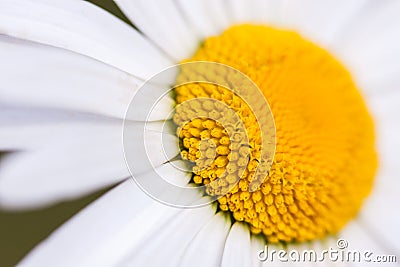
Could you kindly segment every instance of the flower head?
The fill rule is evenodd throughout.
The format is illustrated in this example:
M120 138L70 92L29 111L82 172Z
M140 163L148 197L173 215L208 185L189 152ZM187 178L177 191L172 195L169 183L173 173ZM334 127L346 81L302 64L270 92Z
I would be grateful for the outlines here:
M396 238L398 217L392 210L397 196L398 122L397 116L399 40L398 13L400 6L398 1L351 1L340 3L336 1L217 1L213 0L171 1L117 0L117 4L140 32L88 2L63 0L3 0L0 4L0 123L0 150L10 152L0 160L0 206L12 209L32 208L79 196L108 185L118 185L73 218L32 251L20 265L59 266L171 265L240 266L259 265L259 251L266 245L277 249L312 248L318 251L337 244L332 235L344 238L355 249L397 255L399 248Z

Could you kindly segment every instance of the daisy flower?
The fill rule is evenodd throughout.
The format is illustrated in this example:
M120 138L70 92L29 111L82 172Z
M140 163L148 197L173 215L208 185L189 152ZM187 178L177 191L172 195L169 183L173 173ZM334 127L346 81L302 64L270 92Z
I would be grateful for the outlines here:
M172 1L116 0L117 4L136 28L131 27L100 8L82 0L0 0L0 128L0 150L8 153L0 161L0 207L10 209L30 209L78 197L110 185L117 185L82 211L43 241L20 262L21 266L256 266L272 263L260 260L267 250L313 250L321 254L328 248L357 251L369 255L371 267L376 260L399 258L399 217L393 208L398 199L399 119L397 114L400 97L398 76L400 53L399 1L350 0L251 1L181 0ZM348 264L346 260L326 258L324 264ZM174 184L177 191L169 190L166 185Z

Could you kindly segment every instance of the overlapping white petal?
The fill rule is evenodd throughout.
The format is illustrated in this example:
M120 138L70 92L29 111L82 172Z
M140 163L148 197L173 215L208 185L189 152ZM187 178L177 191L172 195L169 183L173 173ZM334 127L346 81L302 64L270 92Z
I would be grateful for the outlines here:
M185 250L183 255L180 261L179 266L194 266L220 266L221 262L221 255L223 254L225 242L229 232L231 223L229 217L221 213L217 213L200 231L194 238L190 243Z
M179 153L179 142L177 137L175 134L171 133L164 129L164 122L143 123L136 123L125 121L124 127L123 146L123 151L126 162L133 176L147 172L152 170L156 167L176 157ZM154 130L158 128L159 130Z
M126 0L115 0L115 1L128 18L151 40L166 53L170 55L176 62L189 56L194 53L198 45L201 40L195 34L189 26L183 15L172 0L159 1L153 0L138 0L134 1Z
M2 60L0 64L0 71L2 75L0 79L0 96L2 104L17 105L24 105L28 107L52 108L86 112L123 119L133 97L137 92L143 82L128 74L110 66L97 61L66 50L47 46L2 36L0 40L0 56ZM173 103L171 97L165 97L157 104L155 112L149 117L142 116L142 120L156 120L165 119L172 109ZM142 102L136 104L135 108L147 114L146 106L153 104L154 99L142 97ZM150 91L140 93L151 95ZM138 116L130 119L138 119Z
M81 113L74 111L69 111L41 108L32 108L0 105L0 150L6 151L25 150L29 150L40 149L48 143L58 139L67 132L73 132L77 129L87 126L89 127L101 124L115 123L115 120L105 117Z
M382 244L386 247L390 248L388 252L393 252L400 253L400 246L397 238L400 234L400 230L398 226L400 223L400 215L392 209L398 203L400 199L398 192L398 188L400 188L400 182L396 174L398 174L399 170L397 166L395 167L391 167L386 167L379 172L370 198L366 202L360 213L359 224L363 227Z
M353 0L340 2L332 0L323 1L313 0L302 0L298 1L284 1L282 5L281 20L278 24L279 26L295 30L310 40L329 49L334 41L337 33L344 30L349 26L349 24L360 11L366 1L362 0Z
M339 238L345 240L347 243L346 251L353 251L360 252L360 261L356 258L357 262L351 262L352 265L357 266L364 266L367 264L371 264L380 265L373 262L377 255L394 255L390 252L394 249L381 242L384 240L378 240L379 236L376 236L363 226L361 222L357 221L352 221L347 225L339 235Z
M396 90L391 92L385 93L373 97L369 97L366 99L372 116L374 120L376 135L376 148L378 153L379 167L381 169L387 174L385 169L388 168L396 174L398 169L400 153L400 140L399 136L400 128L400 124L399 111L400 91Z
M120 264L125 260L130 261L133 256L138 254L133 251L140 251L144 243L148 241L150 237L156 237L164 232L162 231L170 228L169 235L176 237L176 228L186 224L186 231L181 231L179 239L169 239L176 244L169 249L179 249L182 242L187 242L191 240L190 235L195 235L191 231L202 226L214 213L214 209L209 207L186 210L172 207L162 204L150 197L141 190L131 178L114 188L81 212L55 232L35 249L21 262L21 266L112 266ZM183 172L181 177L175 176L175 183L182 186L188 183ZM168 171L168 165L158 167L160 171ZM165 243L159 242L150 244L161 246Z
M398 1L387 1L378 4L373 1L354 0L345 2L308 0L279 2L255 0L226 2L217 0L197 1L142 1L116 0L119 6L153 44L140 34L100 9L84 1L52 0L5 0L0 3L0 33L9 36L0 36L0 89L0 101L14 107L10 109L2 106L0 117L0 149L21 149L44 148L33 152L8 155L0 164L0 205L15 208L32 207L74 197L120 181L130 175L125 165L123 150L139 152L130 159L135 163L135 171L141 178L151 178L148 172L152 166L142 164L142 147L136 145L147 141L158 170L171 178L169 182L186 184L191 176L164 163L170 159L168 155L176 155L178 147L170 134L166 154L161 132L156 130L146 137L132 125L132 141L125 148L122 139L121 121L105 117L123 118L131 99L142 81L173 62L190 56L203 38L220 32L229 25L246 22L263 23L296 30L310 39L321 44L345 63L367 96L389 93L397 89L400 64L392 57L399 57L400 33L397 24L400 5ZM259 266L257 251L263 244L259 239L251 237L246 226L236 222L229 231L229 221L209 207L191 210L181 210L165 206L153 200L141 191L132 181L128 180L91 205L45 241L22 262L22 266L81 266L140 265L151 263L161 265L192 265L197 260L210 265L235 266ZM368 101L378 125L378 146L382 170L372 197L367 203L360 217L360 223L352 222L340 235L355 249L368 249L380 254L400 251L397 243L399 216L392 210L393 204L398 202L396 176L400 129L397 124L399 94L395 93L391 99ZM168 97L156 107L152 120L169 119L173 100ZM41 115L51 109L52 115L42 122ZM328 245L320 242L315 248L320 251ZM379 244L369 230L383 238ZM130 119L147 115L139 112ZM144 106L139 105L133 108L142 111ZM15 112L14 106L26 106ZM32 107L37 114L27 114ZM367 229L361 224L364 220L368 222ZM23 119L14 121L8 115ZM160 187L158 193L162 194L164 189ZM54 108L65 110L55 112ZM304 245L297 248L310 248Z
M13 153L2 158L0 173L0 205L15 208L35 207L63 199L70 199L115 183L129 176L129 173L125 165L122 149L121 125L116 123L101 125L81 125L77 127L71 127L48 143L39 150Z
M196 235L214 216L215 209L210 206L206 206L201 208L187 209L181 210L178 216L175 217L156 228L147 237L145 242L141 243L135 252L122 261L121 262L122 266L177 266L181 259L187 246L191 243L193 239ZM152 242L147 242L149 239Z
M0 33L18 38L37 42L70 50L106 63L142 78L146 79L168 66L172 63L162 52L131 27L100 8L86 1L56 0L2 0L0 4Z
M246 224L237 222L232 225L229 234L225 243L224 252L223 251L221 266L225 267L244 266L250 266L252 262L250 240L250 232Z
M393 211L393 205L399 202L400 198L398 191L400 187L400 180L398 179L400 151L400 140L399 136L400 130L400 119L398 115L399 111L400 91L397 90L389 92L383 92L382 94L367 98L368 103L375 122L377 140L376 145L378 155L379 167L371 195L367 200L360 213L360 224L365 226L378 238L380 242L391 248L394 252L400 253L400 247L397 238L400 234L399 228L396 226L400 224L400 217L398 213Z
M355 0L342 2L332 1L303 0L299 1L260 1L256 0L246 1L234 0L226 4L227 11L229 9L231 23L254 23L261 22L281 28L295 30L310 40L329 50L334 55L348 68L362 91L370 95L375 96L380 92L394 91L399 81L397 73L400 69L399 61L393 60L393 57L399 57L398 50L400 43L400 28L391 25L397 25L398 19L397 15L400 11L400 4L396 1L387 1L376 3L375 1Z
M223 6L224 2L220 0L195 0L191 1L179 0L177 2L178 7L182 10L185 18L190 24L194 31L195 31L199 34L201 38L206 38L210 36L215 35L220 33L228 27L230 23L228 16L227 11Z
M229 10L232 24L249 23L262 24L266 24L279 26L282 22L282 10L284 6L284 1L264 0L250 0L248 1L234 0L226 3Z
M81 111L119 118L123 118L132 97L140 84L140 81L121 71L87 57L65 50L7 37L0 36L0 56L2 60L0 64L0 94L1 102L11 105L23 105L30 107L65 109L75 111Z
M261 267L263 264L267 264L267 262L261 260L264 255L263 253L260 253L260 251L265 251L265 247L266 243L260 238L254 235L250 237L251 246L250 244L251 248L250 247L251 254L252 266L257 267Z
M131 175L125 162L124 148L138 151L137 147L146 140L149 147L157 147L157 153L154 148L148 156L155 168L170 160L158 147L162 147L161 138L162 132L152 132L150 137L139 130L143 128L143 123L131 123L132 135L130 135L132 142L125 147L122 138L122 126L120 121L111 121L110 123L96 124L84 124L69 128L50 142L50 140L39 150L13 153L3 158L0 173L0 205L15 208L35 207L66 199L70 199L115 183ZM130 160L139 161L143 160L146 155L138 153ZM136 173L142 173L150 169L143 165L138 165L141 169ZM174 147L177 154L179 148Z
M103 196L81 212L54 233L27 256L19 265L24 266L107 266L114 265L125 255L129 255L138 244L155 226L166 222L179 212L178 208L174 210L153 200L139 189L133 181L129 179Z
M334 41L332 44L332 48L338 56L341 61L343 61L362 90L368 96L375 97L381 94L396 91L400 81L397 74L400 69L399 57L400 35L399 21L400 1L384 1L380 2L372 1L366 1L365 5L359 11L352 19L342 31L338 32Z

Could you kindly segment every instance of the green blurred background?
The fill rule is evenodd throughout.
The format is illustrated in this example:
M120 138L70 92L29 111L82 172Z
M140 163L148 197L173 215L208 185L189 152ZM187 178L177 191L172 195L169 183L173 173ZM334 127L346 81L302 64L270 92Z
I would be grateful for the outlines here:
M13 266L37 244L44 239L55 229L84 207L94 200L107 190L103 190L75 201L61 203L50 207L38 210L21 212L16 212L0 210L0 267ZM116 5L110 0L90 0L88 1L102 7L127 22L128 22Z

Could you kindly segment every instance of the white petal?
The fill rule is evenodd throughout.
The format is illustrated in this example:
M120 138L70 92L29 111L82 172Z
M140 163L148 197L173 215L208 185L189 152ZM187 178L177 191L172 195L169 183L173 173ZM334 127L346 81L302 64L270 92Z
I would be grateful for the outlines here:
M228 19L226 9L222 6L223 2L219 0L194 0L190 1L182 0L178 0L177 3L182 10L186 18L200 35L201 38L205 38L210 36L219 34L228 27L230 23Z
M330 48L330 44L335 40L336 34L347 27L350 20L360 11L362 6L366 2L363 0L352 0L339 2L334 0L321 1L315 0L300 0L298 1L286 1L283 6L282 13L282 19L281 23L283 27L295 30L309 39L327 48Z
M205 207L201 209L189 210L179 209L170 207L153 200L141 191L133 181L129 179L109 192L69 221L31 252L22 262L22 266L113 266L121 264L121 260L137 254L133 252L140 250L144 243L148 243L149 237L163 233L164 226L171 222L172 225L181 224L189 219L194 221L192 230L196 228L197 224L214 213L214 209L210 207ZM172 235L175 231L168 230Z
M263 241L260 237L253 235L251 237L251 253L252 265L250 266L257 267L261 267L263 262L259 259L259 257L260 251L265 249L265 245ZM261 253L260 258L262 255Z
M156 201L151 201L146 197L146 202L137 207L135 202L133 209L139 210L133 220L124 223L123 227L119 228L115 232L113 236L94 250L95 256L88 256L85 260L83 266L126 266L121 262L129 262L128 266L137 266L132 264L131 260L136 261L141 259L137 257L137 251L143 251L142 249L145 244L152 243L148 240L154 241L154 236L159 239L158 245L163 245L166 241L175 239L173 238L164 236L176 233L176 225L183 225L182 221L186 223L189 219L194 221L194 228L188 231L195 229L196 225L206 219L214 213L213 207L205 207L200 210L179 209L162 204ZM165 255L160 252L158 261L165 261ZM143 192L136 193L143 197ZM200 192L194 192L196 195ZM134 194L135 199L138 196ZM96 255L104 255L102 257Z
M179 153L179 142L176 135L163 128L164 122L156 122L140 124L141 123L134 123L125 121L124 126L123 138L125 158L130 171L133 176L147 172L177 156ZM162 129L158 131L154 130L157 127ZM150 124L154 125L149 128L146 127Z
M75 112L50 109L40 109L6 106L0 106L0 150L12 151L13 150L30 150L42 147L58 138L67 132L72 132L76 129L81 129L84 125L88 125L109 123L113 120L108 118Z
M183 186L187 185L192 177L192 172L187 169L191 166L187 166L187 162L183 160L175 160L177 161L168 162L160 166L160 167L156 169L159 174L165 179L165 181L171 184L178 186Z
M230 14L226 7L227 1L221 0L205 0L203 1L208 11L210 16L216 21L216 25L218 25L223 29L227 28L228 27L232 24L232 19Z
M39 150L30 152L17 152L3 158L1 163L0 176L0 202L2 206L17 208L33 207L46 204L63 199L70 199L120 181L130 175L125 164L123 154L121 132L121 125L116 123L101 125L81 125L81 127L73 127Z
M393 56L393 49L397 48L396 44L400 41L398 34L400 30L396 27L386 27L389 25L396 25L399 19L397 15L400 8L400 3L397 1L385 1L377 2L365 1L365 3L347 27L343 28L338 34L339 39L335 39L335 46L340 46L343 52L350 53L350 50L354 52L354 56L358 56L362 55L369 59L376 58ZM388 45L387 49L381 50L376 45L380 44L384 44ZM365 45L367 41L369 45Z
M211 206L206 206L201 208L189 209L181 211L177 216L157 229L137 248L136 252L122 262L121 266L177 266L185 250L199 231L213 218L216 209Z
M175 201L177 195L191 195L197 189L187 185L192 178L192 173L183 170L179 168L179 163L175 162L168 162L141 175L134 176L135 181L141 188L145 192L155 199L163 203L174 206L186 206L191 204L192 198L182 199L188 201L186 202ZM197 198L201 200L201 197Z
M100 8L85 1L55 0L3 0L0 4L0 21L1 19L0 33L11 36L67 49L88 56L116 67L145 79L171 64L170 60L155 47L132 28Z
M375 236L367 229L363 226L361 222L353 221L347 225L339 235L339 238L345 240L348 245L345 251L357 251L361 253L361 259L360 263L353 263L357 266L365 266L366 253L370 252L373 254L369 256L366 256L372 260L378 255L392 255L395 253L397 253L397 258L399 257L398 252L393 252L393 248L389 247L387 243L386 245L383 240L379 240L379 236ZM373 262L369 262L366 264L373 264Z
M245 224L236 222L232 227L227 238L223 254L221 266L227 267L238 266L249 266L252 262L251 256L250 239L250 232L248 228Z
M237 0L233 0L229 3L232 4L226 8L230 8L230 12L234 22L239 23L249 23L253 20L255 16L254 15L258 12L257 10L261 11L261 7L256 5L255 6L256 2L252 0L244 2L245 1Z
M159 1L153 0L138 0L134 1L126 0L115 0L115 1L121 9L134 24L151 40L177 61L178 61L190 56L196 49L199 44L199 39L196 35L190 28L175 4L172 0Z
M397 90L397 86L399 82L397 73L400 69L400 49L400 28L393 25L399 25L400 1L367 1L365 5L343 31L336 35L335 41L332 45L332 49L337 52L338 56L346 65L354 76L357 82L364 91L369 94L376 95L388 90ZM391 84L392 88L385 88L387 81L397 81Z
M164 82L167 82L173 77L169 74L169 70L166 76L164 72L154 78L141 85L130 101L129 106L125 114L125 120L142 121L163 121L171 119L173 115L173 107L175 106L175 102L171 95L170 86L166 84L162 85L158 83L163 81L164 76L166 78ZM153 82L158 84L153 84Z
M80 129L86 126L119 122L117 119L109 118L96 115L82 113L76 112L45 108L35 108L4 106L0 106L0 150L6 151L39 149L49 143L59 140L62 135L69 132L74 132L74 129ZM170 135L175 135L174 131L172 131L170 126L160 127L160 122L143 124L143 130L145 127L149 131L155 131L159 133L163 132ZM133 124L135 129L139 125ZM177 154L174 154L169 157L171 158ZM133 123L127 121L127 124Z
M379 168L383 169L386 168L390 168L396 172L388 174L392 176L397 176L399 160L400 156L400 141L399 137L400 129L400 123L395 120L391 121L376 121L377 131L377 146L378 154ZM395 179L395 177L392 178Z
M276 26L282 26L283 12L284 5L284 1L266 0L251 0L247 1L235 0L223 2L227 5L226 7L230 12L230 16L231 24L253 23L258 24L264 24Z
M400 218L399 213L394 210L394 208L400 200L398 190L400 187L400 182L398 178L399 168L398 166L387 166L379 171L371 196L368 198L360 213L360 224L365 227L382 243L391 248L399 254L400 254L400 245L398 241L398 236L400 236L400 230L398 226L400 223Z
M398 104L400 100L400 90L393 90L393 91L366 97L366 101L369 108L376 122L390 123L391 122L396 126L400 122L400 118L395 114L400 111L400 108ZM389 126L388 124L383 126Z
M121 122L116 121L112 123L88 125L84 124L79 127L73 127L47 144L38 151L17 153L7 156L2 160L0 172L0 204L7 207L20 208L33 207L47 204L57 201L74 198L81 195L115 183L130 176L125 162L124 151L137 150L135 146L124 146L122 139L122 131ZM135 130L130 136L133 145L143 143L144 137L142 132ZM150 156L155 167L169 160L154 152ZM160 133L153 133L153 139L147 139L148 146L154 149L162 145L158 142ZM139 164L144 161L142 153L132 153ZM137 129L143 129L142 123L130 123Z
M62 109L81 111L122 118L138 85L139 81L128 74L92 59L61 49L19 40L12 38L0 36L0 56L2 60L0 64L0 96L2 103L14 105L21 105Z
M400 246L397 238L400 234L399 228L400 220L398 213L393 211L393 207L399 202L400 198L398 192L400 186L398 177L399 169L400 147L400 120L398 116L399 110L400 93L397 90L372 97L368 97L367 101L370 107L375 123L377 140L376 144L379 164L372 193L362 208L360 214L360 220L362 224L368 227L369 231L379 238L379 241L385 244L400 254Z
M228 235L231 224L230 218L220 212L219 212L208 222L194 238L186 249L182 258L180 262L180 266L211 266L220 266L223 253L224 249L225 242Z
M231 14L232 19L235 24L244 23L264 23L267 18L268 9L273 6L272 5L271 1L256 0L244 1L238 0L234 0L229 2L230 6L227 8L231 9Z
M161 204L153 200L141 191L130 178L129 179L103 196L66 223L32 251L22 262L21 266L114 266L125 256L131 254L138 243L143 242L143 237L156 229L157 225L162 224L169 220L180 211Z
M185 162L180 160L178 161L168 162L159 166L159 167L155 169L156 173L166 182L172 185L181 186L186 186L192 177L192 173L181 169L180 164ZM151 186L151 180L151 176L155 173L151 172L148 172L141 175L139 183L147 181ZM165 188L159 188L156 190L164 191Z
M372 97L367 97L366 100L372 114L374 120L376 132L376 140L377 138L376 146L378 153L379 168L384 169L388 167L390 168L398 166L400 155L400 119L398 115L400 111L399 105L398 104L400 100L400 91L394 91L389 93Z

